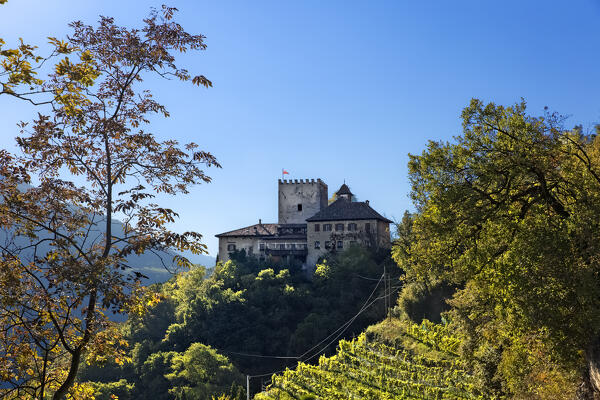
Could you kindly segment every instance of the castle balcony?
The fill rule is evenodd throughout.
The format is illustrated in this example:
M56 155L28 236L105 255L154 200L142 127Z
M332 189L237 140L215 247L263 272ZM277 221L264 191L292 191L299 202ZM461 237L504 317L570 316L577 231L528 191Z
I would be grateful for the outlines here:
M264 251L266 255L280 256L284 256L288 255L293 256L306 256L307 252L307 243L287 243L266 243L260 246L260 251Z
M303 249L267 249L265 250L265 254L275 256L294 256L305 257L307 254L307 249L305 248Z

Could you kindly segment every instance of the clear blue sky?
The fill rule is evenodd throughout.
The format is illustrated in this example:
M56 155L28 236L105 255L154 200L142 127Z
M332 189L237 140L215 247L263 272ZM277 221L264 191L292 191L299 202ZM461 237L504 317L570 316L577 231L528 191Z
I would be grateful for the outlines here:
M218 157L224 169L208 171L215 181L195 188L190 195L167 200L182 216L175 229L201 231L212 255L216 252L215 234L258 222L277 222L277 181L283 167L290 171L289 178L323 178L333 193L345 179L355 194L387 217L399 219L411 207L406 165L409 153L421 153L428 140L449 140L460 133L460 111L474 97L507 105L526 98L531 114L540 114L544 106L569 116L568 125L582 124L587 129L600 120L600 2L596 0L546 1L305 1L170 1L181 10L177 18L188 32L207 35L207 51L186 55L183 60L192 73L205 74L215 85L208 90L177 83L158 82L153 86L156 95L169 109L173 117L154 123L154 132L160 137L196 142ZM0 34L10 45L20 36L29 42L43 45L47 36L65 37L68 22L79 19L87 23L96 22L98 14L114 16L119 24L133 26L146 16L150 6L158 6L163 2L126 0L83 1L11 0L0 8ZM15 124L19 119L30 120L37 110L8 98L0 98L0 148L10 148L17 131Z

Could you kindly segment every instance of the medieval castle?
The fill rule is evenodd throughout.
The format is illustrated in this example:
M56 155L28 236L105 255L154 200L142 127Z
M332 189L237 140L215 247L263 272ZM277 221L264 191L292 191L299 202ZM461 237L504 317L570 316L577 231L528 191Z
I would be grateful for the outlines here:
M307 269L312 269L320 258L328 252L340 251L354 245L390 248L390 221L371 208L368 200L364 202L353 201L353 195L347 185L343 184L335 194L335 200L328 205L328 187L321 179L301 180L278 180L278 223L264 223L259 219L258 224L215 235L219 240L218 261L227 261L230 257L230 253L243 250L248 254L265 261L269 256L275 261L296 259Z

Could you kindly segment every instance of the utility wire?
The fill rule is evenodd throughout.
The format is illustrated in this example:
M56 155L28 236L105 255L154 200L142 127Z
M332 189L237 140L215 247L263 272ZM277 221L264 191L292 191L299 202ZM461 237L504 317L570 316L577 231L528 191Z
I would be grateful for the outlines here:
M294 359L298 360L300 359L337 333L339 332L337 336L317 352L303 361L304 362L308 362L323 351L339 338L352 323L359 316L377 301L382 299L389 295L396 292L402 288L402 286L393 287L395 289L388 294L375 298L369 304L369 301L377 289L384 275L382 275L377 284L357 314L340 326L334 332L300 356L295 357L283 356L267 356L244 353L230 352L231 353L246 356L265 358ZM253 375L248 375L249 378L252 378L269 376L286 371L284 370L275 371L263 374Z
M354 273L354 275L362 279L376 281L377 281L381 278L378 278L366 277L356 273ZM400 278L402 275L397 276L399 277L389 277L386 279L390 279L392 280Z
M377 301L386 297L387 296L391 296L392 292L389 293L389 294L382 296L376 298L367 305L365 302L365 304L358 314L355 315L349 322L347 327L341 332L330 342L319 351L312 356L304 360L303 362L307 362L309 361L317 355L319 354L338 339L356 318L370 307ZM398 291L400 288L399 286L394 292Z
M367 303L373 295L383 278L383 274L379 279L378 283L373 290L361 308L358 314L353 317L348 321L347 321L339 327L328 336L300 356L286 356L264 355L254 354L239 352L224 350L219 350L224 353L228 353L241 356L261 358L280 359L293 359L298 360L300 359L337 333L339 330L344 328L347 324L352 323L361 312Z
M241 356L252 357L260 358L281 359L298 359L298 357L294 356L278 356L262 355L246 353L224 350L219 350L219 352L232 354Z
M362 308L361 311L345 324L344 324L334 332L334 333L347 324L355 319L363 312L370 307L377 301L382 299L386 297L385 295L376 298ZM285 370L281 370L263 374L257 375L249 375L250 378L261 377L268 376L280 373L286 371ZM313 358L335 341L342 334L340 333L337 337L321 350L302 362L307 362ZM403 287L399 286L394 288L394 290L389 294L395 293ZM293 358L298 358L296 357L290 357ZM332 335L328 336L331 337Z
M367 308L371 306L375 301L382 299L392 294L393 293L397 292L398 290L402 288L402 286L393 286L395 287L391 287L396 290L394 290L386 295L381 296L374 299L367 307Z
M341 329L346 326L346 328L364 311L372 305L376 301L385 297L386 296L382 296L377 298L367 305L367 303L370 299L379 285L379 281L375 288L359 312L353 317L348 321L342 325L326 338L309 350L302 355L298 357L289 357L292 358L299 359L328 339ZM335 338L315 354L303 361L307 362L314 357L319 354L342 335L345 330L345 328ZM258 377L262 377L277 374L286 370L282 370L258 375L249 375L250 378Z
M269 376L280 373L285 371L285 369L283 370L281 370L273 372L263 374L255 375L246 375L249 376L251 378L262 377Z
M364 310L366 305L369 301L379 286L384 276L383 273L377 284L357 314L337 329L334 332L317 344L298 357L299 359L302 358L334 335L341 329L343 331L336 338L340 336L347 328ZM309 360L329 346L331 342L330 343L314 355L307 360Z

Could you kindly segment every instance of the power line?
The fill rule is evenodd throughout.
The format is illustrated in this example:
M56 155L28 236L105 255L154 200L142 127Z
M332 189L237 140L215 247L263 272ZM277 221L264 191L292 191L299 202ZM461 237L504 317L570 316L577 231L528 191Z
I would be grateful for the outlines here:
M252 357L260 358L281 359L298 359L298 357L294 356L278 356L264 355L245 353L238 352L225 350L220 350L220 352L225 353L227 353L241 356Z
M341 336L352 323L359 316L377 301L386 298L391 297L392 293L397 292L403 286L396 286L392 292L392 287L390 281L389 294L386 289L386 294L385 294L374 299L369 303L372 297L385 275L386 274L382 274L373 290L359 311L349 320L344 323L328 336L316 345L298 357L280 356L270 356L256 355L245 353L229 352L241 355L263 358L295 359L299 360L337 333L339 332L336 337L314 354L301 362L308 362L326 349ZM247 394L249 397L249 379L252 378L271 376L285 371L286 369L283 370L275 371L263 374L253 375L247 375Z
M386 295L381 296L374 299L372 303L368 306L366 307L370 307L371 304L378 300L382 299L386 297L392 293L394 293L398 291L398 290L402 288L402 286L396 286L391 288L395 289L394 290Z
M367 280L378 281L380 278L379 279L377 278L366 277L356 273L354 273L354 275L360 278Z
M384 315L387 314L388 308L387 286L387 278L386 280L387 274L386 267L386 263L384 263L383 266L384 289L384 313L385 311Z
M370 307L377 301L386 297L386 295L384 295L376 298L367 305L363 306L363 307L359 313L354 316L350 322L350 323L354 321L360 314ZM309 361L334 342L342 335L345 330L341 332L326 346L312 356L302 362L307 362ZM394 291L394 292L398 291L401 287L397 287ZM388 295L392 295L391 291Z
M364 311L366 305L373 295L379 286L384 275L382 275L370 295L365 302L357 314L348 321L342 325L331 334L316 345L311 348L297 358L301 358L303 357L328 339L341 329L343 328L342 334L348 326ZM330 343L324 348L328 347L332 343ZM318 355L323 349L317 353ZM313 355L309 359L315 356Z
M262 377L268 376L280 373L285 371L287 369L285 369L277 371L268 373L256 375L246 375L251 378Z
M359 274L356 273L352 274L362 279L376 281L377 281L381 278L375 278L363 276ZM403 275L400 275L396 277L389 277L389 279L395 280L393 279L398 279Z
M377 289L383 278L383 274L379 279L377 284L357 314L343 324L334 331L328 336L311 348L299 356L285 356L267 355L263 355L247 353L224 350L220 350L220 352L233 354L241 356L250 357L262 358L279 359L293 359L298 360L300 359L326 341L334 335L341 329L345 328L349 324L351 324L362 311L367 303L371 298Z
M375 300L369 304L363 307L360 312L353 317L347 324L345 328L331 341L320 350L316 353L310 357L304 360L303 362L308 362L326 349L333 343L339 339L339 338L346 330L357 317L364 311L377 300Z

